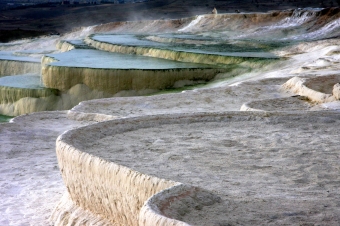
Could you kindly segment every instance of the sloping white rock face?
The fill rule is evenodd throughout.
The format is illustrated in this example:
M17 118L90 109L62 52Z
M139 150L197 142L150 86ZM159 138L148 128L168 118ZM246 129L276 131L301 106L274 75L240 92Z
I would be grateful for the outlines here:
M68 189L51 217L54 224L103 225L222 225L235 224L252 225L339 224L339 174L338 159L339 135L337 129L340 120L338 112L309 112L304 110L324 109L325 104L306 103L306 98L302 96L298 101L288 97L292 92L281 93L277 90L289 77L298 76L305 77L317 75L330 76L339 72L339 39L331 39L295 44L297 40L311 40L335 36L339 31L336 10L326 9L309 12L302 10L256 14L208 15L180 20L131 22L122 22L96 26L66 35L61 38L74 40L97 32L131 32L142 33L180 31L180 35L168 39L168 43L175 41L198 49L206 44L213 45L217 38L227 46L263 47L275 55L283 56L287 59L271 65L265 60L261 63L228 56L230 64L225 72L218 75L218 79L228 79L209 84L209 89L200 89L174 94L143 97L115 98L85 102L70 111L66 118L66 112L41 113L20 117L2 127L0 153L6 165L1 171L6 180L0 180L1 191L0 222L4 225L47 225L49 212L64 190ZM89 88L90 85L77 84L48 98L22 98L7 108L18 114L34 110L63 109L86 99L109 97L107 93ZM221 59L207 54L195 55L166 50L151 50L142 46L123 46L113 50L131 53L149 53L184 61L187 56L213 64ZM319 77L306 87L325 94L337 96L337 81L332 81ZM61 181L56 163L53 140L63 131L98 121L110 120L116 120L64 133L57 142L60 166L66 186L61 186ZM44 38L44 44L34 41L23 44L22 49L56 45L56 38ZM82 41L68 41L57 48L67 50L82 45ZM45 56L44 66L59 67L54 59ZM237 112L244 102L250 111L259 110L264 112ZM278 45L286 40L291 42L289 47L276 49ZM339 101L325 103L333 109L339 109ZM70 67L78 60L77 56L68 59ZM94 63L91 58L83 67L87 69ZM72 83L69 75L64 84ZM52 56L55 49L43 55ZM332 15L324 18L328 10ZM328 84L319 89L318 84ZM199 33L186 34L182 31ZM137 95L143 91L134 91ZM17 46L7 48L14 50Z
M0 204L0 225L31 225L44 226L49 225L48 219L56 205L61 198L63 193L66 191L61 179L55 152L55 143L56 137L64 131L81 126L88 125L88 122L74 122L68 119L65 111L57 111L53 112L41 112L24 115L12 119L11 123L0 123L0 137L1 143L0 147L1 169L0 192L1 203Z
M332 92L333 96L337 99L335 100L340 100L340 83L338 83L334 85L333 88Z
M335 112L272 113L266 112L230 112L224 113L178 114L140 117L136 118L107 121L69 131L60 136L57 141L57 154L59 164L70 201L82 209L78 217L70 217L69 208L63 208L63 203L54 211L53 218L64 223L73 224L86 220L86 210L99 217L98 222L109 222L114 225L218 225L224 223L260 224L264 222L294 224L298 221L309 222L327 222L331 224L338 222L338 218L320 217L320 214L336 216L339 212L336 206L337 200L331 197L338 195L339 179L335 158L339 134L331 128L340 123L339 113ZM326 185L332 194L324 196L318 195L320 183ZM258 128L264 130L259 134Z
M176 184L175 182L146 175L110 161L85 153L69 144L70 139L77 142L74 136L78 136L76 132L69 137L71 131L59 137L57 141L57 154L60 169L71 200L76 205L97 215L99 219L104 219L113 224L128 225L138 225L138 217L140 209L146 200L154 194ZM68 222L69 217L64 208L57 209L58 213L53 214L54 220L60 218L58 222L72 224L78 222L79 218L87 219L86 215L75 218L74 222ZM99 125L95 130L102 129ZM121 124L123 132L125 126ZM95 132L95 136L101 135Z

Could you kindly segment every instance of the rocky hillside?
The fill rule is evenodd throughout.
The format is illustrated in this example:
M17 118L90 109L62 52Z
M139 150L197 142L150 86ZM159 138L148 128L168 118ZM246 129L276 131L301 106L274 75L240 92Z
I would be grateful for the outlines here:
M116 21L125 21L149 19L168 19L188 17L194 15L210 13L215 6L219 13L248 12L263 12L273 10L281 10L310 7L316 8L321 7L337 7L340 3L338 0L324 0L320 1L314 0L218 0L150 0L146 2L119 4L78 4L62 5L54 3L48 3L31 6L28 6L2 11L0 15L0 42L6 42L15 39L26 37L32 37L42 35L64 33L83 26L88 26Z

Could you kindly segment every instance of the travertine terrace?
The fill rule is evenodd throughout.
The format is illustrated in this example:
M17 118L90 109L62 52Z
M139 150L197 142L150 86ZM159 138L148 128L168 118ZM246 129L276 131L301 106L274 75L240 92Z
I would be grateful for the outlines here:
M339 154L339 81L339 38L340 30L338 9L309 9L264 13L199 15L195 17L176 20L166 20L110 23L86 28L60 37L53 36L31 41L24 41L2 46L1 63L18 62L18 69L2 69L3 94L12 89L14 98L4 96L0 106L3 112L14 115L45 110L67 110L35 113L14 118L12 123L2 124L0 157L11 164L21 166L19 173L2 170L9 182L0 182L1 198L4 202L0 224L69 225L294 225L339 225L340 178L338 162ZM47 167L52 165L51 178L42 178L35 175L36 169L23 170L30 165L23 160L24 153L48 158ZM45 193L39 193L39 199L47 200L39 208L49 212L39 211L35 214L23 208L30 205L34 210L37 197L31 199L28 178L20 188L19 175L30 178L41 186ZM36 78L37 72L42 77L38 87L27 83L26 92L20 91L8 77ZM173 91L144 96L168 88L184 88L190 84L191 88L180 92ZM10 203L15 203L22 214L16 213ZM38 43L41 50L31 51ZM22 132L31 127L33 132ZM44 154L40 153L39 144L43 148ZM56 150L54 162L51 154Z
M185 222L194 225L219 225L225 222L233 224L296 224L296 216L302 222L325 223L333 224L339 221L337 205L338 168L336 162L338 133L331 126L337 127L340 120L339 113L272 113L231 112L233 113L178 114L155 117L151 116L124 120L116 120L104 122L64 133L57 141L57 154L64 181L70 195L70 199L79 206L113 223L117 222L122 225L181 225ZM148 199L165 189L172 193L157 201ZM59 207L60 223L69 218L68 208ZM228 215L233 208L248 210L240 216ZM301 143L307 146L313 144L312 148L299 147ZM84 221L84 215L77 215L79 221ZM178 187L180 182L187 186ZM263 130L259 135L258 128Z

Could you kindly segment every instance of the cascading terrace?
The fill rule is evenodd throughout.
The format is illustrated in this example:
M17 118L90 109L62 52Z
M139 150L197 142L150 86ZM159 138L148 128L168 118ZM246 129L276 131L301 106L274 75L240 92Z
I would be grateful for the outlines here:
M340 56L339 39L321 40L338 34L338 10L287 10L283 12L218 14L173 20L118 22L90 27L58 37L45 37L42 45L48 50L34 49L39 41L23 41L22 48L0 46L4 68L0 80L0 111L15 115L38 111L72 109L68 111L42 112L18 117L0 127L1 157L9 164L1 170L11 176L10 183L0 180L1 196L5 193L3 213L7 219L0 219L0 224L9 225L13 215L26 219L24 224L85 225L174 225L178 226L199 225L325 224L335 225L340 222L338 203L340 181L338 162L339 133L335 128L340 125L339 113L324 108L339 109L340 88L338 75ZM125 98L104 98L108 97L149 94L158 90L188 85L203 85L192 90L163 95L153 95ZM62 192L66 192L57 205L58 199ZM52 206L56 207L49 222ZM24 188L19 186L19 181L26 184ZM59 169L55 160L56 154L58 159ZM29 174L24 182L20 179Z
M120 35L98 35L94 34L85 38L85 42L77 39L63 41L59 40L56 45L57 49L48 54L44 51L26 52L28 51L2 52L2 63L5 69L0 74L7 75L20 75L33 72L41 74L42 87L37 91L26 87L21 87L2 86L2 104L0 104L0 113L13 116L37 111L64 110L69 109L84 100L126 95L143 95L153 93L160 90L188 85L203 84L214 79L216 75L221 74L228 76L235 76L239 71L248 72L254 69L263 67L279 59L276 55L265 51L258 52L224 51L232 46L228 44L226 48L220 49L208 42L198 49L195 42L202 41L200 36L190 35L177 36L177 40L187 40L193 44L164 43L148 40L148 36ZM39 56L43 56L39 64Z

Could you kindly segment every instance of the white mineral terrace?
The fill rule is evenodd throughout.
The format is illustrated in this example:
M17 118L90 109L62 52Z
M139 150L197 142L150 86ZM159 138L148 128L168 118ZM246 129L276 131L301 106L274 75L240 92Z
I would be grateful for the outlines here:
M36 57L24 56L19 55L14 52L6 51L0 51L0 77L5 76L21 74L28 73L37 73L41 70L41 66L40 63L41 59Z
M0 77L0 103L2 106L19 101L28 97L35 98L45 98L55 94L58 92L55 90L46 88L41 85L40 79L40 75L34 74L27 74L23 75L14 75L10 76ZM27 111L30 112L29 109L26 109ZM24 113L26 112L21 112Z
M109 121L67 132L57 139L57 154L64 181L71 198L77 205L94 213L109 221L123 225L170 225L177 220L193 225L206 225L237 224L250 225L269 224L273 225L280 224L292 225L300 222L322 224L322 223L335 224L340 220L338 204L340 179L338 161L338 142L340 135L336 129L340 124L339 112L332 112L295 114L234 112L224 113L171 115ZM160 201L147 201L150 196L166 188L173 194ZM201 188L196 192L186 188L172 191L172 186L178 185L174 181ZM60 205L53 217L59 216L60 223L69 218L68 213ZM148 218L149 212L156 215L152 218Z
M177 20L118 22L90 27L58 37L52 36L0 44L0 114L17 116L8 123L0 123L0 225L149 225L213 225L340 225L340 175L339 163L340 89L340 40L336 36L340 33L339 14L331 9L311 9L257 14L241 14L205 15ZM190 90L142 96L160 89L198 84Z
M59 54L46 55L43 59L42 76L42 82L46 87L66 91L78 84L84 84L93 90L101 91L113 95L121 91L132 90L159 90L173 87L176 82L184 80L199 81L208 81L214 78L216 74L226 71L226 69L208 65L188 63L142 56L107 52L95 50L89 50L82 49L78 50L73 50Z
M279 58L276 54L265 52L259 48L257 52L250 52L243 49L243 51L233 51L230 44L226 47L221 44L217 46L208 44L202 46L198 44L183 45L180 41L174 43L161 43L147 40L147 38L142 38L132 35L91 35L84 40L88 45L100 50L112 52L117 52L127 54L133 54L161 58L171 60L194 63L201 63L213 65L231 65L242 64L246 67L253 68L262 66L268 64L272 61ZM125 39L127 43L123 44Z
M235 57L256 58L278 58L275 54L266 52L261 52L261 50L254 52L245 51L239 52L234 52L226 51L223 47L223 43L219 43L220 45L216 46L216 44L208 45L210 40L210 42L217 40L213 38L210 39L206 38L203 47L197 48L196 43L200 41L199 37L193 38L196 36L181 35L176 35L173 44L170 40L173 38L168 34L169 39L170 39L168 43L161 43L162 39L159 39L158 42L146 40L142 37L131 35L111 35L107 34L105 35L94 35L87 39L88 42L91 43L90 39L91 40L108 44L115 45L121 45L129 47L135 47L154 48L168 50L178 52L183 52L204 54L208 55L229 56ZM181 40L187 40L191 41L194 45L180 45ZM157 41L157 36L155 38Z

